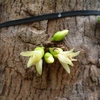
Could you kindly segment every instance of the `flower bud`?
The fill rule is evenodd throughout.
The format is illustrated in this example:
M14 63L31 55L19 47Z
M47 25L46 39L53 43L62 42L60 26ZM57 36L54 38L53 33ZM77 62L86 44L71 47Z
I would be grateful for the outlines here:
M57 58L59 53L63 51L61 48L49 48L50 53L55 57Z
M54 61L54 57L53 59L52 53L51 55L48 51L46 54L45 52L44 58L47 64L48 63L53 63Z
M51 39L51 41L59 41L63 40L64 37L68 34L68 30L62 30L64 31L59 31L55 33Z

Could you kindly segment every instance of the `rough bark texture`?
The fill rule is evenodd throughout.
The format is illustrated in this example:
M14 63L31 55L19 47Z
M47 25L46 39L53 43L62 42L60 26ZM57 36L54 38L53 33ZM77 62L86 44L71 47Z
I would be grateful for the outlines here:
M97 20L97 16L80 16L76 17L68 17L60 19L48 20L38 22L30 23L26 25L21 25L5 28L0 29L0 100L100 100L100 28L96 27ZM0 22L3 22L31 16L55 12L58 12L74 10L100 10L100 0L0 0ZM65 29L70 29L69 33L61 44L69 49L74 47L76 51L80 50L81 52L79 56L77 57L78 61L74 63L74 67L70 67L71 69L71 74L67 74L63 68L57 60L54 64L49 65L45 63L43 65L43 73L40 77L37 73L34 66L29 69L26 69L26 64L29 58L20 56L21 51L33 50L37 45L44 45L45 41L49 40L54 33L59 30L63 30Z

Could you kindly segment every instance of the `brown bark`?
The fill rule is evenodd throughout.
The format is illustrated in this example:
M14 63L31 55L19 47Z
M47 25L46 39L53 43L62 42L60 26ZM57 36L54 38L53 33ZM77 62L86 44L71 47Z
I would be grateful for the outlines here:
M4 28L0 29L0 100L99 100L100 98L99 94L100 92L100 37L100 29L96 26L97 20L97 16L78 16L76 17L68 17L59 19L49 20L31 23L25 25L21 25ZM33 15L37 15L55 12L58 12L74 10L100 10L100 0L4 0L0 2L0 22L3 22L27 17ZM44 62L43 67L43 73L40 77L37 73L34 66L29 69L26 69L26 64L29 58L20 56L21 51L33 50L36 46L43 45L45 41L50 40L51 36L57 31L66 29L69 29L69 33L61 43L64 46L69 49L74 47L76 51L80 50L81 52L79 56L77 57L78 61L74 63L74 67L70 67L71 69L71 74L68 74L63 68L57 60L54 64L49 64L49 65Z

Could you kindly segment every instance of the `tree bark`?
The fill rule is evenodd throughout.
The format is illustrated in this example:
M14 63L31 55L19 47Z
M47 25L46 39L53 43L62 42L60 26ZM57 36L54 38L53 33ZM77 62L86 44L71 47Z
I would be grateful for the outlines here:
M97 16L79 16L75 17L69 17L58 19L40 21L23 25L19 25L0 29L0 100L99 100L100 98L100 42L100 29L97 25ZM76 10L100 10L100 1L98 0L43 0L0 0L0 22L2 22L24 18L31 16L33 16L50 13L57 12ZM27 62L29 58L20 56L20 52L24 51L33 50L37 46L44 46L45 42L50 40L50 39L54 33L60 30L64 30L65 29L69 29L69 34L65 38L60 44L69 49L75 48L75 51L81 50L81 54L77 57L78 61L74 63L74 67L69 67L71 68L71 72L69 75L60 64L57 59L54 64L49 64L43 63L43 72L41 76L37 74L36 70L34 66L28 69L26 67ZM59 47L58 43L55 44Z

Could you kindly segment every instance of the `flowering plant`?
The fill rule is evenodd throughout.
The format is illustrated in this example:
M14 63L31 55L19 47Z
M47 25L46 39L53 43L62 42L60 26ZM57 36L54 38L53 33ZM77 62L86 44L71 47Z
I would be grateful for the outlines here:
M44 56L45 62L49 64L54 62L54 57L57 58L65 70L69 73L70 73L70 69L69 66L73 66L73 61L77 61L78 60L73 57L77 57L75 56L79 55L80 51L76 52L74 52L74 49L72 49L68 51L63 51L63 49L61 48L55 47L57 48L51 48L50 46L49 51L50 52L47 52L44 54L44 47L37 47L32 51L21 52L20 55L24 56L28 56L29 58L29 60L27 64L27 68L32 67L30 66L35 65L36 67L37 72L41 75L42 73L42 67L43 59L42 61L43 56ZM53 37L52 36L51 41L60 41L68 34L68 30L62 30L64 31L59 31L55 33Z

